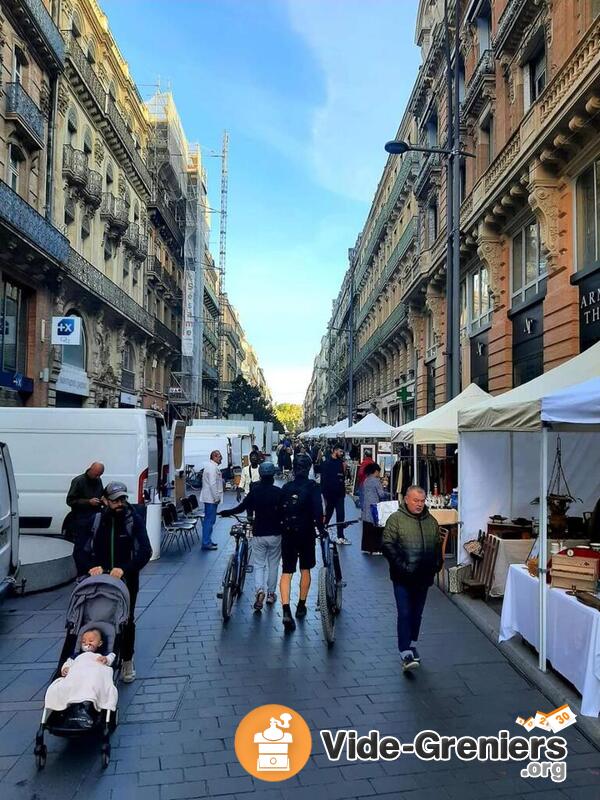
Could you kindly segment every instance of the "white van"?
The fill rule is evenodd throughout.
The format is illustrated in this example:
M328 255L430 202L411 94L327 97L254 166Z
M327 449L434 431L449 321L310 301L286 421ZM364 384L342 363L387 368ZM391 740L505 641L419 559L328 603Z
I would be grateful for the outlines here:
M196 473L203 469L210 458L210 454L215 450L220 451L222 456L221 470L228 469L232 464L232 450L230 437L222 434L206 433L200 431L196 431L191 427L187 427L184 443L184 451L185 465L193 467Z
M247 465L254 438L252 431L252 422L235 420L219 419L194 419L185 436L200 435L226 437L230 446L230 459L227 466L234 467L242 467ZM223 453L223 464L225 465L225 453Z
M50 534L57 535L61 533L63 521L69 510L66 499L71 480L82 473L94 460L105 464L104 485L113 480L123 481L127 486L132 504L143 502L145 489L158 491L167 478L168 460L164 417L152 410L134 409L0 408L0 440L9 444L19 498L20 533Z
M8 446L0 440L0 598L14 585L19 568L19 536L18 513L18 498Z

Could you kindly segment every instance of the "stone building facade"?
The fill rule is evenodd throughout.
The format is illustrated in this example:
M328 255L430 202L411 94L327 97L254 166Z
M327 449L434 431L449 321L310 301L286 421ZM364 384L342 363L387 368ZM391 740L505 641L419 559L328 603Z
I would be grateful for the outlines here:
M540 375L600 339L600 228L597 199L600 165L600 3L593 0L473 0L458 3L460 22L459 80L462 145L474 158L461 158L461 257L460 292L461 374L463 387L472 381L496 394ZM442 156L410 153L389 157L366 222L352 254L344 283L352 286L355 339L353 364L358 413L373 409L395 425L440 406L446 399L446 166ZM415 38L422 51L422 62L396 138L427 146L445 147L447 122L445 40L442 0L421 0ZM332 321L339 312L335 305L330 330L340 347L346 337ZM332 394L340 398L345 389L332 376ZM329 422L345 415L332 409ZM452 17L458 4L450 3Z

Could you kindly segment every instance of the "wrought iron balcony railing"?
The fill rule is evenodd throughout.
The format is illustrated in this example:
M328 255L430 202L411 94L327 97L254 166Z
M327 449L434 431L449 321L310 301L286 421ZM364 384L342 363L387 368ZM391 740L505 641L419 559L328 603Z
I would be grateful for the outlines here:
M214 382L218 382L218 371L216 367L210 364L203 360L202 369L203 377Z
M87 181L83 189L84 195L88 204L96 208L100 206L102 197L103 179L102 175L98 172L94 170L88 169L88 174Z
M106 192L102 194L102 201L100 211L100 216L107 221L107 223L114 233L121 235L126 231L129 225L128 214L128 208L123 199L115 197L111 192Z
M204 295L209 298L215 309L218 311L219 307L219 301L218 296L215 290L210 283L211 282L204 280Z
M18 123L30 142L38 149L42 149L44 145L44 138L45 120L41 111L19 82L6 83L6 113L8 118Z
M66 271L101 302L109 307L115 312L135 323L147 333L152 335L154 331L154 319L149 313L121 288L74 250L68 247L67 241L68 257L66 264Z
M155 317L155 335L162 339L163 341L173 349L180 352L181 348L181 337L174 332L162 322Z
M20 25L26 32L50 71L55 73L63 70L65 57L65 44L60 32L53 20L51 15L42 0L3 0L3 5L7 7Z
M178 246L183 248L184 240L184 224L179 222L174 209L163 192L159 190L155 190L152 195L148 205L149 209L159 216Z
M0 179L0 222L4 223L14 230L17 235L22 236L27 240L39 251L59 263L65 263L69 255L69 243L67 238L15 192L5 182Z
M68 144L63 144L63 156L62 169L63 175L69 185L73 185L81 187L86 186L89 174L88 161L88 155L83 151L74 148Z
M491 49L487 49L483 53L471 78L467 88L462 106L463 114L478 114L483 107L485 100L483 96L483 88L486 81L493 82L495 78L495 65L494 54Z
M136 223L129 223L128 227L123 236L122 242L125 248L134 252L138 250L139 244L139 225Z

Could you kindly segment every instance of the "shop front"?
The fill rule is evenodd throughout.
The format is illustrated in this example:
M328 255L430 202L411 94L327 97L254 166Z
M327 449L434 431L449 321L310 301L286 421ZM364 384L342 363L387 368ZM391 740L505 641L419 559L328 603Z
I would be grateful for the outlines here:
M584 351L600 340L600 269L578 281L579 295L579 320L580 350Z

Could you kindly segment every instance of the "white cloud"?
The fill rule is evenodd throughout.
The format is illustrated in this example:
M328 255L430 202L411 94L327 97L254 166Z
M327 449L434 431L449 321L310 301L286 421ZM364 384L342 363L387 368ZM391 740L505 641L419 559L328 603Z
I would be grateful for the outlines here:
M418 50L412 47L417 3L391 0L286 0L293 29L307 42L322 70L326 86L326 102L315 111L312 128L312 138L309 156L313 170L320 184L330 190L363 201L372 199L385 159L383 143L395 134L415 77L419 58Z

